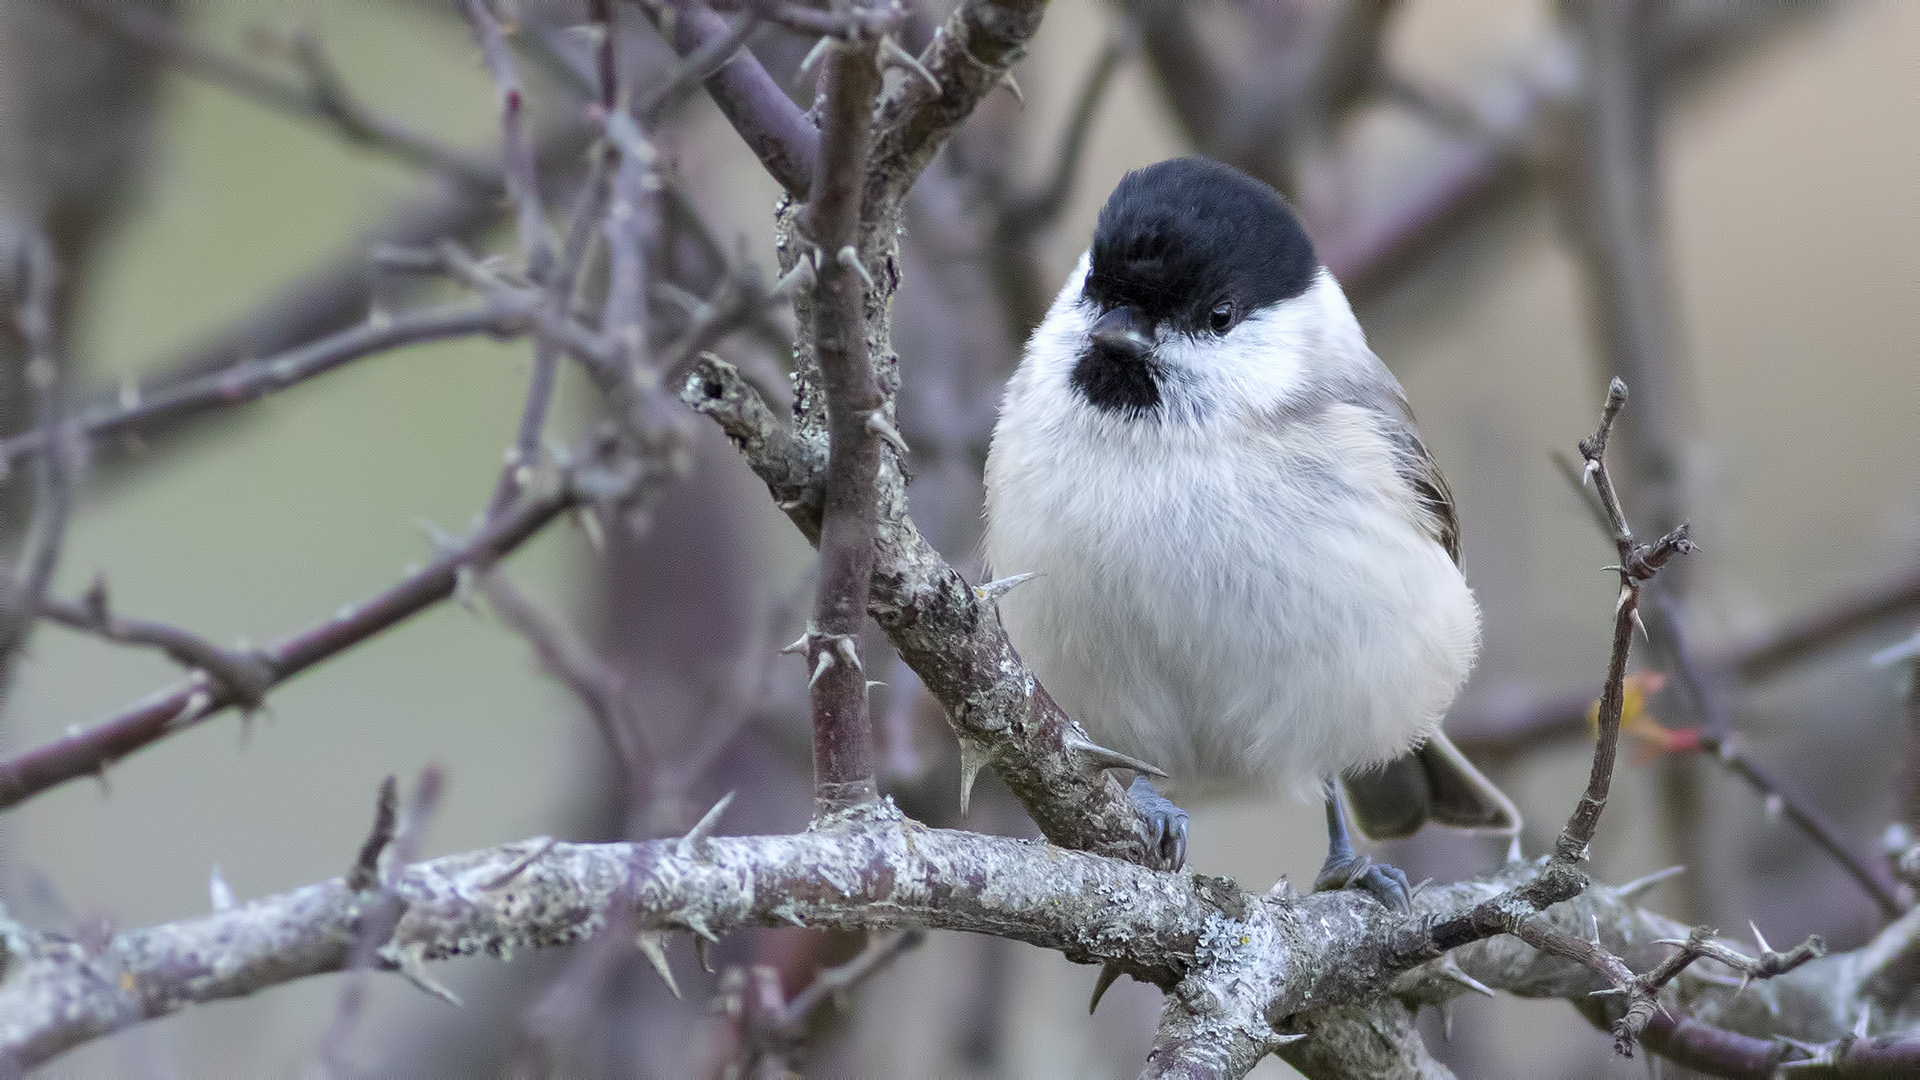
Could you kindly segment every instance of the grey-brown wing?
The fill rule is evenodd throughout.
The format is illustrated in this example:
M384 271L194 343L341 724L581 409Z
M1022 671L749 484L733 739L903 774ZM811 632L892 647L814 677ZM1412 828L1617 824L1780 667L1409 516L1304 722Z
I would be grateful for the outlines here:
M1381 422L1394 448L1394 459L1398 475L1411 489L1419 525L1443 547L1457 565L1460 558L1460 531L1452 494L1436 463L1418 435L1410 409L1404 400L1396 395L1387 405L1392 410L1380 409Z

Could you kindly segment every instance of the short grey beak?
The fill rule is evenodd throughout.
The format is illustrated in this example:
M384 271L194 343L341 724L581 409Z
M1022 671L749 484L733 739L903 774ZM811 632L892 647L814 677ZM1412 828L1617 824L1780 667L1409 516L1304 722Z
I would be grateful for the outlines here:
M1153 343L1146 331L1146 324L1132 308L1123 306L1106 312L1097 319L1089 331L1089 339L1103 351L1122 359L1143 360L1152 351Z

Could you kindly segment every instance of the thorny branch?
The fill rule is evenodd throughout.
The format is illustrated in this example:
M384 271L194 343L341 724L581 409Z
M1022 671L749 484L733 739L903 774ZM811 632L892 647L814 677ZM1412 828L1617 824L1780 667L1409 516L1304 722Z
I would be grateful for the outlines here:
M545 490L532 491L515 506L392 587L360 603L343 606L334 617L257 651L257 659L271 675L260 693L374 637L382 631L455 594L465 577L505 556L569 510L599 496L611 484L624 484L631 479L620 464L589 456ZM133 752L245 702L229 686L197 676L173 688L153 694L113 717L75 731L0 764L0 808L11 806L53 786L83 776L103 774L106 767Z
M894 434L867 350L864 284L873 280L860 260L861 195L872 138L870 114L881 81L876 64L879 36L829 46L822 136L822 159L802 222L815 270L812 336L827 412L828 452L819 542L821 565L813 618L805 638L812 709L816 811L824 813L876 797L866 674L859 647L866 620L878 525L877 488L882 433Z
M535 307L530 297L521 303L447 304L366 322L277 355L243 362L146 394L131 386L122 392L118 401L86 411L60 424L57 439L72 439L76 444L109 436L139 438L150 429L163 428L195 414L222 410L284 390L357 360L413 344L479 334L501 337L526 333L533 327ZM0 466L6 466L50 444L46 431L34 430L0 441Z

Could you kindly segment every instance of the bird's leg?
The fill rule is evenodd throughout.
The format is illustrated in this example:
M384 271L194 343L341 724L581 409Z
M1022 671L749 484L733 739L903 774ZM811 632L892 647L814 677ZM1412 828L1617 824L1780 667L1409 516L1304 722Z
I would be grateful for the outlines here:
M1336 781L1328 781L1326 789L1326 808L1329 843L1328 855L1315 883L1316 890L1358 889L1366 892L1391 909L1404 913L1410 911L1411 889L1406 875L1396 867L1375 862L1369 857L1357 854L1352 847L1345 810Z
M1177 871L1184 865L1188 831L1188 816L1184 811L1158 792L1145 775L1135 777L1128 791L1129 797L1149 823L1156 848L1164 868Z

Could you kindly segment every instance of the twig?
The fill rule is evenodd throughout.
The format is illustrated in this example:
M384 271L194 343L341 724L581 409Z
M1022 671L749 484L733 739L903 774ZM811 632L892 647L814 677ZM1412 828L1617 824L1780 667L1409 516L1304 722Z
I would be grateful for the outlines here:
M769 173L794 197L804 196L811 188L819 156L819 133L749 50L736 49L704 83L711 97ZM639 5L657 29L665 33L676 52L685 57L726 39L731 29L721 16L702 6L650 0Z
M1627 986L1632 974L1622 961L1596 946L1570 946L1564 935L1548 934L1534 915L1584 892L1590 883L1582 867L1610 792L1624 701L1625 680L1642 589L1673 556L1693 550L1684 523L1651 544L1637 543L1623 512L1607 465L1606 454L1613 427L1628 399L1627 386L1616 377L1611 383L1598 430L1579 444L1584 476L1593 486L1618 551L1620 590L1616 605L1608 671L1598 710L1599 731L1587 787L1537 877L1510 892L1428 926L1426 947L1434 956L1493 933L1513 934L1540 948L1580 961L1604 973L1618 988ZM1616 1047L1627 1054L1647 1019L1636 1012L1615 1027Z
M812 981L789 1001L784 1000L777 973L768 967L730 968L722 975L717 1009L729 1020L736 1057L728 1068L743 1070L771 1065L789 1071L787 1062L805 1048L813 1015L825 1002L842 999L864 982L888 968L897 958L925 942L925 930L909 929L872 935L861 951L848 961L819 972Z
M558 263L547 286L541 316L543 325L571 324L571 305L578 275L584 264L607 199L606 173L608 152L592 150L588 172L575 201ZM509 462L503 470L488 509L489 516L505 510L539 461L541 440L557 381L561 344L544 332L535 344L529 387Z
M758 5L742 13L724 33L703 40L697 48L683 56L681 62L663 83L649 90L644 100L634 105L633 112L643 127L650 128L657 124L662 114L678 102L692 89L711 80L744 49L747 41L762 24L763 13ZM691 12L682 5L675 18L686 18Z
M1700 720L1693 739L1698 750L1744 780L1770 804L1777 803L1785 815L1867 892L1889 919L1902 913L1897 885L1879 864L1853 850L1838 826L1816 805L1748 754L1744 742L1735 731L1723 681L1732 674L1727 665L1706 666L1694 656L1675 599L1666 588L1654 588L1650 607L1657 634ZM1590 496L1582 481L1582 471L1556 455L1555 462L1581 496ZM1611 522L1596 496L1584 499L1603 529L1611 531Z
M273 686L370 639L386 629L453 595L464 572L496 562L575 506L606 481L572 479L547 492L529 495L510 511L489 522L466 541L439 554L423 568L387 590L359 604L343 607L335 617L261 650L258 658L271 669ZM142 700L115 717L76 731L0 764L0 810L69 780L102 772L106 766L147 745L199 723L241 702L223 687L193 680Z
M534 304L531 299L523 303L451 304L426 308L377 321L370 321L275 356L243 362L148 393L128 390L114 404L90 410L62 424L60 438L78 441L116 435L140 437L194 415L223 410L281 391L362 358L409 345L483 333L503 337L527 333L533 325ZM0 441L0 466L7 466L49 445L45 433L35 430Z
M600 732L626 786L650 769L649 757L633 744L632 718L622 704L623 683L618 672L594 654L564 627L530 600L497 568L477 576L478 588L500 619L532 645L543 669L563 685L583 704Z
M1622 510L1604 457L1614 422L1627 402L1627 385L1616 377L1611 383L1600 426L1593 437L1581 441L1580 448L1585 467L1609 521L1620 561L1618 571L1621 589L1616 605L1612 650L1599 708L1599 736L1587 791L1554 847L1554 862L1570 866L1584 859L1609 791L1624 699L1624 680L1634 632L1639 621L1638 606L1641 589L1673 556L1693 550L1683 523L1650 545L1637 544Z
M462 0L461 10L472 31L500 97L503 169L507 190L516 207L520 245L530 279L544 284L552 262L552 246L538 192L535 154L526 129L523 94L511 52L500 26L487 6L487 0Z
M1794 619L1770 633L1733 649L1722 663L1748 682L1761 682L1845 642L1860 633L1920 609L1920 568L1903 572L1892 579L1848 595Z
M32 392L35 428L32 434L51 450L40 455L35 472L31 541L23 572L0 583L7 587L0 597L0 690L5 688L10 664L30 633L58 565L72 508L73 460L60 436L67 385L66 364L55 341L54 312L57 272L52 251L44 235L33 231L14 254L20 261L15 273L21 283L21 298L14 320L26 351L26 380ZM0 457L0 475L9 463Z
M251 649L225 649L190 631L164 623L113 614L104 576L98 576L79 602L45 598L37 607L40 618L114 643L158 649L183 667L206 672L243 709L258 708L263 702L266 689L275 681L271 666Z
M1079 173L1091 127L1121 65L1132 50L1132 40L1119 32L1110 33L1083 78L1060 134L1053 162L1045 180L1032 195L1014 200L1008 215L1026 228L1046 227L1054 223L1065 208Z
M833 44L827 63L821 159L803 223L815 257L817 279L813 307L813 341L826 400L829 440L820 541L820 572L813 621L806 638L811 692L816 813L832 812L877 796L866 671L858 647L865 626L878 523L877 482L885 401L868 355L864 284L872 280L860 262L862 188L873 138L870 116L881 79L875 61L877 38Z
M141 7L122 4L73 4L62 8L90 25L140 49L175 68L281 114L326 125L353 144L374 149L415 166L431 170L467 188L482 190L498 186L501 174L477 158L378 114L353 95L313 35L299 32L286 42L290 56L307 74L307 87L297 87L247 62L198 43L178 31L167 18Z
M368 971L377 963L380 951L392 936L408 906L397 888L400 876L412 862L422 833L439 799L444 776L438 765L423 769L404 817L397 815L397 783L390 773L380 787L375 824L344 884L357 894L374 893L365 899L355 925L352 946L345 970L351 974L342 990L335 1017L320 1045L320 1060L329 1076L342 1077L350 1074L345 1057L346 1047L365 1008ZM383 857L391 872L380 872ZM420 979L418 973L409 973L410 978Z

